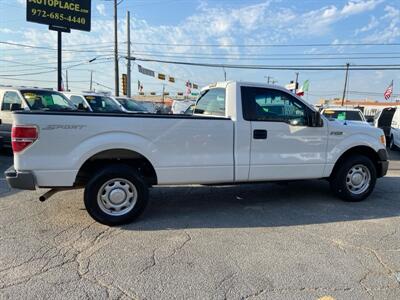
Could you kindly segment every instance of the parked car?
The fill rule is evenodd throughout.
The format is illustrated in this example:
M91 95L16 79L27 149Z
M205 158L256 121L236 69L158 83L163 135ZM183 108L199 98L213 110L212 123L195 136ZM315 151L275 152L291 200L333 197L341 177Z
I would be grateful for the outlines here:
M2 124L0 124L0 134L3 138L3 146L9 148L11 147L11 129L13 121L13 116L11 112L21 110L29 110L52 111L71 111L76 110L75 106L62 94L53 90L21 87L0 87L0 117L2 120Z
M3 142L4 140L2 136L0 136L0 151L3 147ZM0 118L0 126L2 124L2 120Z
M120 97L116 97L115 99L128 111L126 112L145 113L149 113L149 112L141 103L130 98Z
M5 174L9 185L14 188L33 190L39 187L54 188L41 197L42 202L59 190L85 187L84 202L89 214L98 222L109 225L116 225L131 222L143 212L148 201L149 187L157 185L210 184L226 184L313 179L328 179L333 193L346 201L363 201L374 191L376 179L385 175L388 169L388 160L383 130L369 126L348 126L340 122L331 122L302 99L277 86L232 81L209 85L205 88L196 104L193 116L179 115L111 114L105 113L91 114L79 112L16 112L13 133L14 165ZM268 104L279 104L285 108L276 113L269 111Z
M77 93L64 93L64 95L70 99L75 105L78 109L82 110L86 110L91 112L102 113L104 112L109 113L127 112L118 101L109 96L101 94L91 93L75 94Z
M135 100L137 101L144 107L145 107L148 112L153 113L157 113L157 108L155 104L155 103L148 101L141 101Z
M193 115L195 107L195 104L193 104L189 106L184 113L186 115Z
M390 149L394 150L398 150L400 147L400 109L396 109L396 110L393 116L391 125L390 136L390 141L389 146L390 144Z
M374 126L378 128L380 128L384 131L388 145L390 145L391 130L391 126L393 118L394 115L396 111L396 107L387 107L377 113L374 119Z
M184 114L187 109L197 101L191 100L174 100L171 107L171 110L173 114Z
M339 108L334 107L330 107L328 108L324 108L321 112L323 115L329 119L335 119L333 120L341 121L347 123L352 123L359 124L368 125L368 123L361 110L356 108L339 107Z

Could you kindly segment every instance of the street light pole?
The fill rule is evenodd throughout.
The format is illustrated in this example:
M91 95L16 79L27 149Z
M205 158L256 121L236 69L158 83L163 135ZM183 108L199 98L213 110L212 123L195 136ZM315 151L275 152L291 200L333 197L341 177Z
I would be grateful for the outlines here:
M132 60L128 59L127 64L127 97L131 98L131 61ZM127 11L127 54L130 59L131 53L130 34L130 11Z
M90 90L92 93L93 89L93 71L91 71L90 76Z
M348 80L348 76L349 68L350 64L348 62L346 65L346 70L345 81L343 93L342 100L342 104L340 105L344 106L344 104L347 88Z
M118 23L117 0L114 0L114 48L115 72L115 95L118 96L119 96L119 75L118 48Z

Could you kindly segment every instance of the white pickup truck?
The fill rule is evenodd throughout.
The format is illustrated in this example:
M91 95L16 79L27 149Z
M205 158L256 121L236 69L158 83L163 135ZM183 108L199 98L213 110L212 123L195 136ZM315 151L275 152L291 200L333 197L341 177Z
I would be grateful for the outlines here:
M112 114L76 112L15 112L12 139L14 153L14 166L5 172L10 187L32 190L38 187L53 189L42 197L42 201L59 190L85 187L84 202L88 212L95 220L104 224L115 225L131 222L142 213L148 201L148 188L155 185L222 184L313 179L328 179L334 193L345 201L361 201L370 195L378 178L386 175L388 163L384 134L381 129L365 126L349 125L336 121L330 121L321 115L310 105L286 90L276 86L237 82L224 82L206 86L197 102L193 115Z

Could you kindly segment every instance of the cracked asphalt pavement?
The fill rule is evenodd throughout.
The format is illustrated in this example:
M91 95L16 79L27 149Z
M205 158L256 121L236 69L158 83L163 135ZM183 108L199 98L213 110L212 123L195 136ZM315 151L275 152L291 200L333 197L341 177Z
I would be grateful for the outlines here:
M3 177L0 181L0 299L257 299L400 299L400 152L390 154L392 159L388 176L379 180L375 191L369 199L360 203L346 203L332 197L325 181L311 181L286 184L264 184L223 187L190 186L186 187L158 187L151 190L151 201L143 217L135 223L126 226L111 228L95 223L85 212L81 190L58 193L46 202L40 203L37 198L46 190L30 192L9 190ZM13 162L11 156L0 156L0 174Z

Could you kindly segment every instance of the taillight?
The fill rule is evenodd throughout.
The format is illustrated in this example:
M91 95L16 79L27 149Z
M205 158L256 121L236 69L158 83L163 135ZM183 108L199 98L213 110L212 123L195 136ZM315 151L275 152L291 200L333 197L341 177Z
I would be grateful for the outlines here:
M12 136L11 134L12 142L12 148L15 154L22 151L34 143L38 138L38 130L36 126L29 126L17 125L12 127Z

